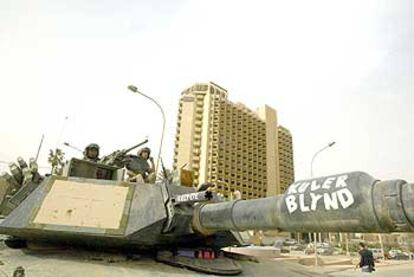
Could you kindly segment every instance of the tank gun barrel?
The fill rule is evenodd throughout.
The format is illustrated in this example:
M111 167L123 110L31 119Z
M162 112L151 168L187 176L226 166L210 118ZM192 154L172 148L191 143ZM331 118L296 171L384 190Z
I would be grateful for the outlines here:
M193 227L196 231L207 234L218 230L231 230L238 231L258 229L266 230L271 229L292 232L356 232L373 233L414 232L414 183L408 183L403 180L379 181L364 172L353 172L326 177L299 181L292 184L283 195L251 200L239 200L227 202L200 205L194 212Z

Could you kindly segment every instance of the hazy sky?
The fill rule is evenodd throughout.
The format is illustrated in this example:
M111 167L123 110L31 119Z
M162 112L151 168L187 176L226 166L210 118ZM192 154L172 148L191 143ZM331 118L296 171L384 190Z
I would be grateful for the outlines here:
M334 139L338 144L319 155L313 168L316 176L362 169L380 179L402 178L414 182L414 111L414 1L203 1L37 0L1 0L0 5L0 87L1 99L0 160L9 160L19 155L26 157L35 155L41 135L45 133L45 142L39 163L46 165L47 150L67 141L81 148L90 142L100 143L103 153L130 146L149 136L151 149L158 149L161 127L161 117L155 106L146 99L127 90L128 84L135 84L143 91L157 99L164 108L167 116L167 130L162 155L167 165L172 163L178 99L182 90L195 82L210 80L228 89L230 101L243 103L253 109L266 103L278 110L279 122L289 128L293 134L296 178L309 178L311 157L316 151ZM65 148L68 156L79 155L75 151Z

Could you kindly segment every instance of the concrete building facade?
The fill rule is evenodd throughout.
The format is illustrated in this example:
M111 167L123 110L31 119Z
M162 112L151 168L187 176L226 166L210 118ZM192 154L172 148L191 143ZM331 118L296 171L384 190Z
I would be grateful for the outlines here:
M294 182L294 174L293 151L293 147L292 136L289 130L279 124L278 129L279 156L280 181L280 193L284 193L288 186Z
M182 92L179 104L174 157L174 169L186 168L194 172L194 186L209 182L216 184L219 192L228 197L236 190L240 191L243 199L253 199L281 193L287 180L293 180L293 160L292 151L289 153L288 147L292 148L290 132L284 127L282 132L278 126L276 110L268 106L260 107L256 113L240 103L233 103L227 99L228 92L213 82L195 84ZM292 176L286 177L287 172L291 172ZM291 162L286 162L288 158L292 158ZM279 143L280 133L282 138ZM288 142L290 136L290 145Z

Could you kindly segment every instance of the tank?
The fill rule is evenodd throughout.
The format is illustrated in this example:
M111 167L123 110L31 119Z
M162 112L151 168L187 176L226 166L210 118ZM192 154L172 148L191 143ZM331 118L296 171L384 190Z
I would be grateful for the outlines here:
M240 274L243 267L226 258L218 259L222 247L245 245L241 231L250 230L274 230L290 232L360 232L369 233L412 232L414 228L414 184L401 180L380 181L363 172L353 172L299 181L291 185L284 194L260 199L225 201L211 190L198 190L165 181L153 184L124 182L124 170L114 166L72 158L65 168L63 176L48 176L44 178L34 178L19 187L10 183L5 175L0 179L3 188L18 190L13 195L2 202L2 209L6 215L0 226L0 233L9 236L6 244L11 247L20 247L32 243L76 246L102 250L118 249L132 253L146 251L152 252L159 261L204 272L226 275ZM201 255L209 259L194 259Z

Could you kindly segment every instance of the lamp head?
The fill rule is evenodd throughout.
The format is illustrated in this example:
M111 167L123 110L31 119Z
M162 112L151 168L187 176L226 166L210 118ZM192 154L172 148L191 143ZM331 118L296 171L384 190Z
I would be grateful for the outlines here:
M138 93L138 88L137 87L133 85L130 85L129 84L128 89L135 93Z

